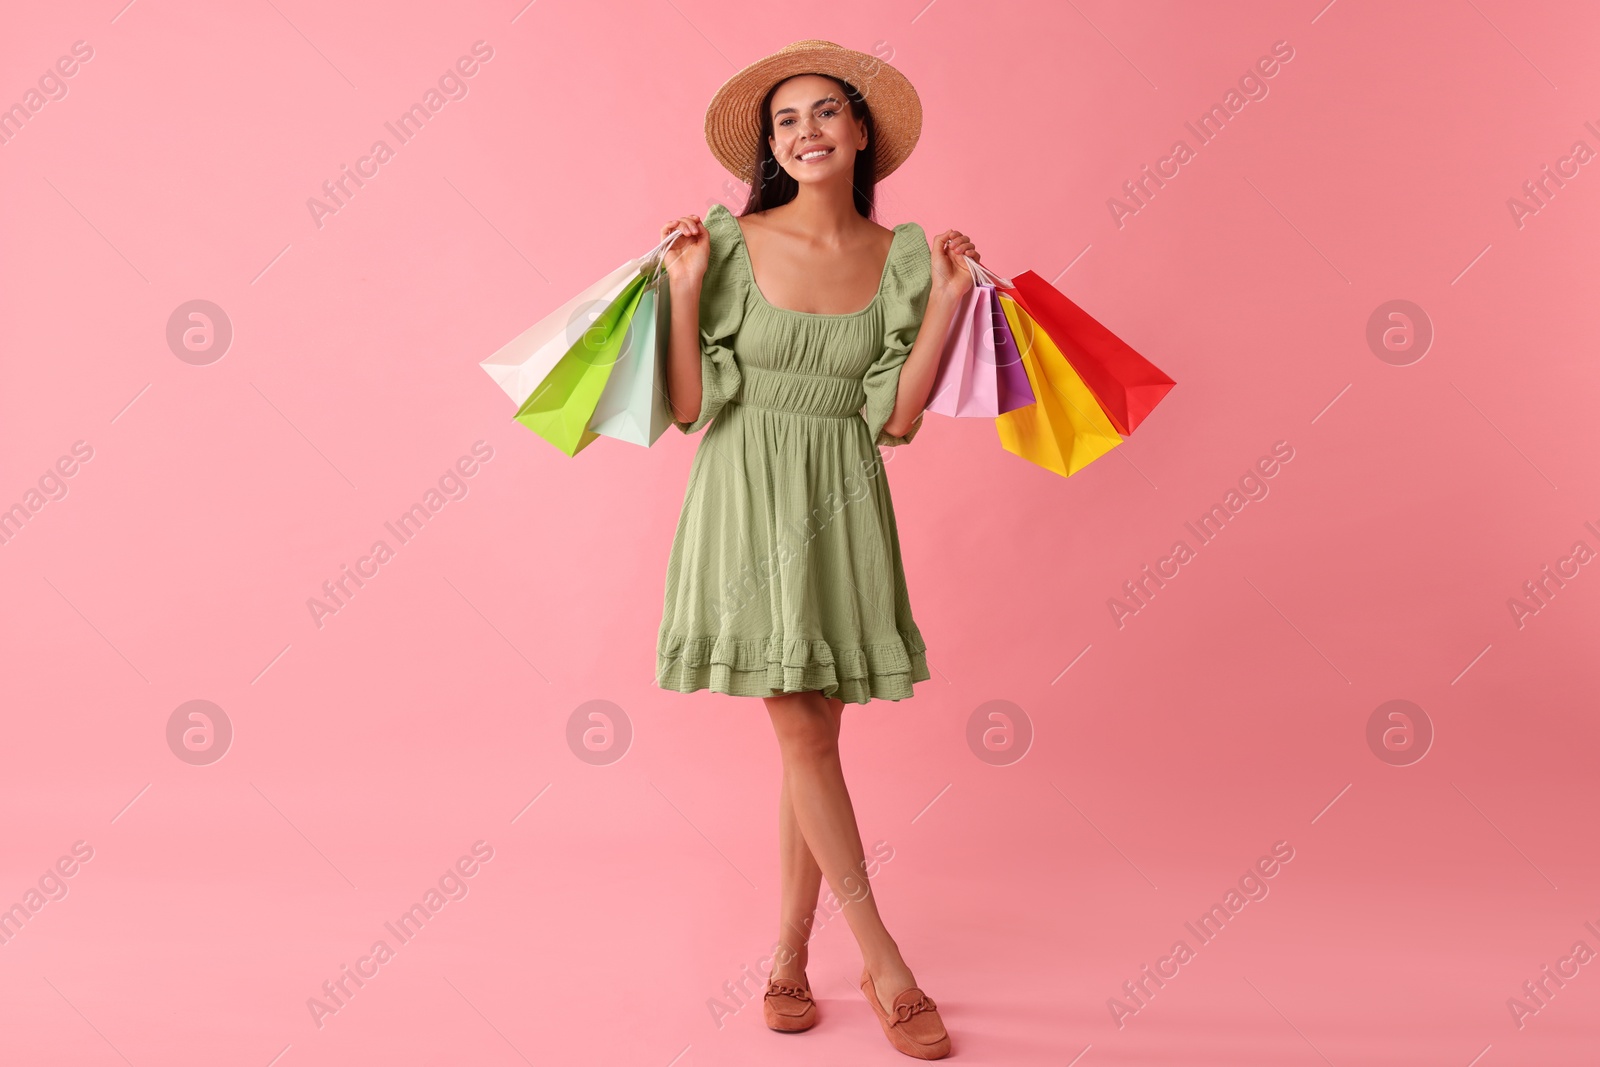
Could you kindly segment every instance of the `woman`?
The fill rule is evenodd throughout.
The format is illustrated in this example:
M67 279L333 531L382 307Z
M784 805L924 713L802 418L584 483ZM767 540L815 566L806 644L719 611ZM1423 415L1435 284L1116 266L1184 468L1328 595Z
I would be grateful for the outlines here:
M661 688L762 697L780 743L783 773L779 804L782 893L778 951L763 1003L768 1026L785 1032L809 1029L818 1017L805 974L808 933L825 875L864 954L861 988L894 1048L918 1058L942 1058L951 1046L935 1003L920 988L878 913L837 747L843 704L910 698L914 682L929 679L923 640L911 614L890 494L877 445L907 444L917 432L956 306L973 281L960 256L979 258L969 238L953 230L937 235L934 253L916 222L885 228L871 221L875 183L905 161L921 132L918 96L902 74L871 56L813 39L796 43L742 70L720 88L707 111L706 136L717 159L752 185L744 213L737 219L721 205L667 222L660 234L684 231L666 256L671 298L668 391L675 425L688 434L710 425L696 453L668 565L656 679Z

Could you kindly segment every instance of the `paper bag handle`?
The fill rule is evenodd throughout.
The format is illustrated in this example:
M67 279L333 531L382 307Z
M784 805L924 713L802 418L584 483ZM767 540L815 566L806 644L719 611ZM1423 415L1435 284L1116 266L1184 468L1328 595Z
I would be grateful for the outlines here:
M665 254L680 236L686 236L686 232L679 228L660 240L653 248L640 257L641 271L649 271L650 275L647 281L647 286L654 286L659 280L663 271Z
M990 284L999 288L1010 289L1014 288L1012 280L999 276L968 255L964 255L963 258L968 269L972 275L975 286L981 284Z

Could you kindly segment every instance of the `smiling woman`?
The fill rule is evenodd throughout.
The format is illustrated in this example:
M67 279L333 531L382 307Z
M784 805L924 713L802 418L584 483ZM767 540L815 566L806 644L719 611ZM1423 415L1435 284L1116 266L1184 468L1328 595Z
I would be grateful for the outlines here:
M954 230L939 234L932 247L919 223L883 226L873 220L876 183L905 162L922 124L917 94L902 74L878 60L824 41L801 41L740 71L719 89L706 112L706 136L715 156L752 186L738 217L722 205L668 222L660 234L683 233L666 260L672 310L667 382L674 423L685 433L707 429L696 452L668 563L657 649L657 685L668 690L763 698L782 756L779 813L783 878L778 947L763 1004L767 1026L782 1031L807 1030L818 1018L805 973L808 937L825 876L863 952L862 994L895 1049L917 1058L943 1058L951 1044L934 1003L919 987L880 917L837 752L844 704L907 699L931 675L922 634L912 615L892 499L878 446L907 444L915 437L956 307L973 280L961 257L979 258L969 239ZM851 77L872 70L872 105Z

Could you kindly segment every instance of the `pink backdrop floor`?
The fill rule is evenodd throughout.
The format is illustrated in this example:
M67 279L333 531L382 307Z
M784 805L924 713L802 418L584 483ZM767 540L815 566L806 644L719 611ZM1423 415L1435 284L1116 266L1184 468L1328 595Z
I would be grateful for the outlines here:
M94 1065L899 1063L853 985L860 959L842 918L822 922L810 967L823 1023L805 1036L770 1034L749 991L775 933L777 752L759 702L652 686L665 563L696 441L671 430L650 450L604 440L570 460L521 427L477 362L590 281L651 245L664 218L739 199L701 140L704 102L736 68L799 37L827 38L889 59L917 84L927 115L916 155L880 189L880 220L971 233L991 268L1051 278L1180 383L1128 442L1067 480L1003 452L988 421L938 418L887 459L914 606L934 672L912 700L847 712L845 764L889 924L972 1065L1592 1065L1600 1041L1600 866L1594 844L1600 475L1595 436L1600 10L1583 2L875 3L835 9L703 2L382 4L105 2L14 5L0 34L0 104L23 106L0 144L0 507L25 509L0 546L4 673L0 787L0 931L0 1063ZM338 612L318 620L307 604L432 491L437 512ZM443 105L335 213L307 207L433 86ZM1182 539L1195 555L1120 623L1110 604ZM603 763L580 759L568 725L600 706L617 729ZM1192 155L1136 201L1124 190L1182 140ZM998 706L1014 731L997 755L967 739ZM1392 349L1368 336L1402 300L1415 334ZM1231 497L1242 507L1202 546L1186 525ZM364 983L319 1018L308 1003L358 966ZM1208 142L1188 128L1233 90L1238 109ZM210 301L213 337L168 332L196 300ZM1210 941L1190 928L1233 890L1237 911ZM1410 735L1371 740L1391 701L1406 701ZM436 910L402 941L390 929L433 889ZM182 739L191 701L207 701L214 736Z

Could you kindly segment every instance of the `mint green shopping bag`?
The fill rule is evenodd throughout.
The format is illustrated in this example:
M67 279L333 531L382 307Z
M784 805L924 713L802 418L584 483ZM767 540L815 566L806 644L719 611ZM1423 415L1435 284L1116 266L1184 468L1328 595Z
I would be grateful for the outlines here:
M666 374L670 352L670 293L663 272L643 292L616 366L612 372L588 428L596 434L650 448L671 422L666 390Z
M520 407L513 418L572 457L600 436L587 428L629 333L629 328L649 280L641 269L561 358Z

